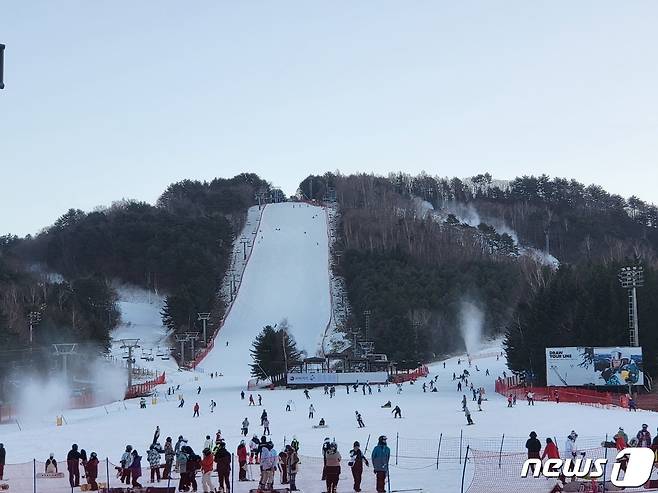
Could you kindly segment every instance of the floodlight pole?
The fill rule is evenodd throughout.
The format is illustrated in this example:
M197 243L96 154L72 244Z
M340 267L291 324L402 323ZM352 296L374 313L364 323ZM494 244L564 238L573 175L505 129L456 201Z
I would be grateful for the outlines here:
M207 343L207 323L210 318L211 313L198 313L198 320L201 320L203 325L203 341Z
M622 267L618 275L621 286L628 290L629 336L629 345L635 347L639 347L639 328L637 306L637 293L636 289L643 286L644 280L643 267L639 266Z

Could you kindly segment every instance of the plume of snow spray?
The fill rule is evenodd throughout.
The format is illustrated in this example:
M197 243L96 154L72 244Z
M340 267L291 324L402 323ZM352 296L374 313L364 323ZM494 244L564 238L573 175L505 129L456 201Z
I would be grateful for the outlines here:
M460 329L466 348L468 354L473 354L479 349L482 338L484 317L483 313L474 303L467 301L462 301L459 314L460 322Z

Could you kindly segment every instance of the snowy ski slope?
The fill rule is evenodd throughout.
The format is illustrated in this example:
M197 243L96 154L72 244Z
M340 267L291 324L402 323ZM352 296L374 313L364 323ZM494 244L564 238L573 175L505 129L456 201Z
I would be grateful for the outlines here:
M268 324L273 326L286 319L299 348L314 356L321 345L322 339L331 314L329 286L327 220L325 211L319 207L297 203L268 204L263 214L258 232L255 236L255 246L245 270L240 289L222 328L216 338L214 348L198 366L205 371L218 371L224 374L226 383L243 387L250 376L250 348L257 334Z

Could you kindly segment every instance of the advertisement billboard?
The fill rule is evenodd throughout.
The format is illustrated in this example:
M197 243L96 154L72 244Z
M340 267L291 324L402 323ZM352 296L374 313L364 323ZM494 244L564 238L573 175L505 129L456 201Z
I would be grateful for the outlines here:
M287 379L288 385L327 385L363 383L385 383L388 378L387 372L346 372L344 373L289 373Z
M642 347L555 347L546 349L546 370L548 386L582 386L586 385L607 386L644 385Z

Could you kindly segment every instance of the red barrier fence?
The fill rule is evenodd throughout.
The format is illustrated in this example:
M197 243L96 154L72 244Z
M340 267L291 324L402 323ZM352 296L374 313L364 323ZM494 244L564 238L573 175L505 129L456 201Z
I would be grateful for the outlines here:
M391 376L391 382L396 383L402 383L408 381L415 380L419 378L426 377L429 373L429 368L425 365L424 365L414 370L404 373L399 373L395 375Z
M149 395L156 386L164 384L166 381L166 376L164 372L160 376L152 380L139 384L133 385L127 389L125 395L125 399L128 399L143 396Z
M505 396L512 394L522 399L526 398L527 392L532 391L536 400L554 401L607 406L611 405L625 407L624 396L618 396L612 393L577 387L537 387L531 386L525 387L516 385L515 377L509 377L505 379L500 378L496 380L495 385L496 392Z

